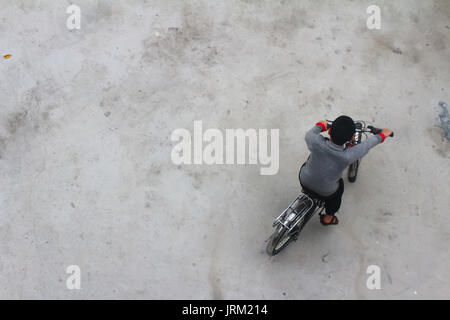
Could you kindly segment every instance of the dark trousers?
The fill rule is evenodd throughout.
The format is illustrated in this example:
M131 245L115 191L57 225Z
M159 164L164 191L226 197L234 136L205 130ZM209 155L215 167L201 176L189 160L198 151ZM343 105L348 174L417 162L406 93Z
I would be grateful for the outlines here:
M299 178L300 184L306 193L312 197L317 199L322 200L325 202L325 213L328 215L335 215L335 213L339 210L341 203L342 196L344 191L344 182L342 178L339 181L339 186L337 191L331 195L326 197L319 194L307 188L301 184L300 175L300 171L299 173Z

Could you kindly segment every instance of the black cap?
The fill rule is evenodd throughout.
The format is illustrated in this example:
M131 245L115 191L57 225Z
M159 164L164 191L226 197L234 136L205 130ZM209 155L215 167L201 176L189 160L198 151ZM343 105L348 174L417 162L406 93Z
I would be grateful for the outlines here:
M343 115L335 119L332 124L330 134L333 143L338 145L342 145L351 139L355 132L355 124L352 118L347 116Z

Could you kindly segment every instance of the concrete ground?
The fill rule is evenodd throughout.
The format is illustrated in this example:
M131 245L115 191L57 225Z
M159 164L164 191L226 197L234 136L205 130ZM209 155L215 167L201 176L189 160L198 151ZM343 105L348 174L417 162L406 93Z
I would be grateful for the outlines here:
M81 30L68 30L66 26L68 1L0 1L0 54L13 56L0 59L0 299L95 299L99 298L156 299L450 299L449 141L446 136L446 104L450 103L450 1L376 1L381 9L381 30L369 30L366 25L368 1L137 1L75 0L81 11ZM272 232L272 220L299 194L298 170L309 154L303 136L318 120L335 118L343 113L395 131L395 137L376 147L363 159L356 184L346 182L339 226L323 228L316 217L305 227L299 240L271 259L265 252L265 241ZM173 130L184 127L192 132L194 120L202 120L204 128L280 129L280 167L277 175L260 175L260 165L175 165L171 160ZM66 285L68 265L81 267L81 290L68 290ZM381 272L381 289L369 290L366 285L369 265L379 265Z

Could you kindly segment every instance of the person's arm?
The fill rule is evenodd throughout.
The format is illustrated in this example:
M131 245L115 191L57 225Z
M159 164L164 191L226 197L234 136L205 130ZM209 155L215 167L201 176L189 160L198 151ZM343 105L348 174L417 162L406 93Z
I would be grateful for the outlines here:
M377 134L354 146L348 149L347 154L349 158L349 163L352 163L366 155L369 151L372 148L385 140L386 136L383 132L378 134Z
M309 150L312 151L314 147L314 145L325 139L324 137L320 135L321 132L326 131L326 122L321 121L321 122L316 123L316 125L306 133L305 138L306 143Z

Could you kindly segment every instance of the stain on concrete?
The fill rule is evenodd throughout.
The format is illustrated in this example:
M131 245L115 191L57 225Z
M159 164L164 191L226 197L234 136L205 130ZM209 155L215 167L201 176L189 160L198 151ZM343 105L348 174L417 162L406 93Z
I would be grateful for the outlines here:
M388 239L391 241L396 239L399 237L395 234L388 234Z
M223 294L220 285L220 279L215 273L213 270L210 270L208 277L212 290L212 299L215 300L223 300Z
M420 63L422 61L422 57L419 51L415 49L411 49L410 58L414 64Z
M397 54L401 54L400 55L404 53L398 48L393 48L392 51L393 52Z
M433 142L432 149L434 151L441 157L449 159L450 157L450 146L448 136L448 131L445 129L447 125L446 121L442 122L445 125L443 129L439 124L427 128L427 131L432 142ZM445 112L444 117L445 119Z
M202 184L202 179L203 175L198 172L188 172L188 176L192 178L192 186L196 189L200 189Z
M386 36L376 36L378 37L374 37L374 39L375 43L378 48L390 50L392 52L398 54L402 54L403 52L397 47L393 44L393 40L390 37Z
M434 35L433 48L437 51L444 51L446 48L446 42L447 36L446 38L443 34L436 32Z
M25 110L26 111L16 112L13 113L8 116L7 125L7 129L10 134L13 134L17 132L20 128L25 126L26 121L28 112Z
M170 27L168 28L167 29L167 33L170 34L175 34L181 32L182 32L182 28L180 27Z
M408 113L411 117L413 115L413 111L417 109L418 107L418 105L412 105L414 106L409 106L408 109Z
M110 3L106 1L99 1L97 5L96 15L99 17L101 17L107 19L111 18L113 11L112 13L112 9Z
M420 20L418 15L414 13L412 13L411 15L410 13L410 18L412 22L417 23L419 23Z
M49 111L44 111L41 115L43 120L48 121L50 116Z
M440 103L439 101L439 105L442 109L441 113L439 115L440 126L444 131L444 135L448 141L449 139L450 141L450 119L449 115L448 106L446 102L441 101Z

